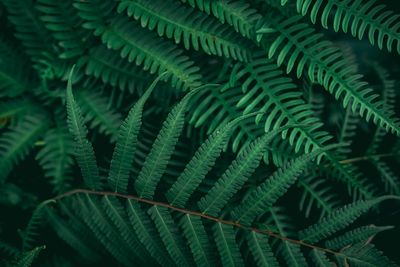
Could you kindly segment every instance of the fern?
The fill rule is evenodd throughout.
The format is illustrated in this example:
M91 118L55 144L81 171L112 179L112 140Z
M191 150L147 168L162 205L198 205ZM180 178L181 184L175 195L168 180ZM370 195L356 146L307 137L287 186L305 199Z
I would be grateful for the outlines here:
M361 40L367 34L369 42L373 45L377 44L380 49L386 48L390 51L395 50L400 54L399 23L399 16L394 14L393 11L387 10L383 4L377 5L375 0L363 1L359 0L355 1L344 1L330 0L326 1L320 0L313 3L309 0L297 0L297 12L304 16L308 13L310 13L311 22L315 23L319 19L318 14L320 14L321 25L325 28L332 27L337 32L341 30L346 33L349 32L355 37Z
M87 186L93 189L97 189L101 187L101 183L92 145L87 141L86 137L87 133L87 129L84 122L80 108L75 101L72 91L72 80L71 82L72 70L68 82L67 93L66 97L67 103L68 121L68 125L69 129L73 136L76 144L75 149L75 154L76 156L83 174L83 177Z
M118 6L118 11L122 12L126 10L128 15L140 21L142 27L146 27L151 30L156 29L158 34L174 40L177 43L182 43L186 49L192 48L196 50L202 49L206 54L230 57L243 61L247 61L250 56L247 47L251 47L251 43L238 37L231 28L220 24L209 17L198 12L175 1L170 0L159 2L155 1L149 2L141 0L123 0ZM185 13L185 17L179 15Z

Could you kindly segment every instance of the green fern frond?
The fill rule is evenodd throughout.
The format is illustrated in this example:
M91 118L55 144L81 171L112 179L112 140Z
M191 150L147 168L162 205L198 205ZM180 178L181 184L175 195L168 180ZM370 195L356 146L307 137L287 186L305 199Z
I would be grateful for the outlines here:
M391 230L395 226L380 226L370 225L368 226L362 226L354 229L327 241L325 243L327 247L334 250L338 250L346 247L347 246L356 244L361 242L365 242L369 240L379 233L383 231Z
M129 218L131 224L136 234L144 246L149 252L158 262L161 266L174 266L173 262L169 255L164 246L160 245L163 243L157 234L157 230L148 216L143 210L141 206L137 202L133 200L127 200L126 205Z
M188 214L184 214L180 221L180 225L183 231L183 234L186 238L188 242L192 252L195 261L198 266L215 266L215 261L212 254L212 249L211 244L206 233L202 222L200 217L196 216L192 216Z
M235 221L248 225L252 223L256 217L262 214L274 204L280 196L281 197L296 180L298 176L302 173L307 165L317 156L327 150L317 150L315 151L304 155L294 160L285 167L278 170L271 175L266 181L250 192L248 196L233 211L232 215Z
M78 29L79 25L83 22L81 18L79 18L70 1L66 1L58 0L54 1L50 0L41 0L37 1L36 8L40 13L40 19L51 33L54 39L56 40L63 51L59 55L60 58L67 59L76 57L82 55L86 47L85 43L88 38L88 34Z
M394 118L394 114L388 110L380 100L377 100L378 95L362 80L362 76L358 74L353 74L355 66L349 65L347 61L343 59L342 53L330 42L324 39L321 34L317 34L314 29L307 24L302 22L298 16L287 19L276 18L274 15L267 18L268 22L258 30L261 39L264 32L265 32L264 38L261 42L268 52L268 58L276 57L278 65L287 64L286 72L288 73L296 69L297 77L301 77L304 71L306 71L311 80L319 83L338 100L342 95L344 108L350 105L353 112L357 112L368 121L372 118L372 121L379 126L399 135L400 133L400 125L398 119ZM271 37L277 32L281 33L275 37ZM273 30L271 34L271 26Z
M11 172L14 166L23 160L33 148L35 143L47 128L49 123L44 114L38 113L30 115L28 115L20 122L8 131L1 135L0 140L0 181L3 182Z
M141 121L143 109L143 106L155 87L157 83L163 76L159 76L150 86L139 100L131 109L126 119L122 123L119 130L117 141L111 162L108 178L109 185L117 192L127 193L129 175L134 157L134 153L137 143L137 136L139 132L142 121Z
M121 236L125 241L133 252L141 258L146 259L146 263L150 265L154 265L156 263L148 254L146 249L144 249L140 241L136 235L131 230L130 226L128 222L128 218L123 205L119 201L116 197L111 197L105 196L102 200L105 212L109 218L117 228Z
M167 190L166 196L170 204L181 207L185 206L190 197L203 180L205 176L211 169L214 165L216 160L219 156L228 141L231 132L241 120L245 119L247 116L242 116L230 122L226 125L219 128L204 141L176 181L168 191ZM254 114L249 114L247 117L251 116Z
M78 90L75 94L77 103L81 109L84 120L89 126L91 128L98 128L99 133L103 133L111 137L111 141L115 141L117 134L119 125L120 125L122 120L121 115L113 110L109 106L107 97L98 92L88 89L84 90Z
M276 258L275 258L271 248L268 242L268 237L264 235L256 233L257 232L251 232L247 234L247 242L250 250L257 264L257 266L266 267L279 267L279 264Z
M334 263L329 260L325 253L320 251L316 249L313 249L310 254L311 254L311 256L312 260L316 267L330 267L335 266Z
M40 111L40 107L29 98L14 98L7 101L1 102L0 103L0 120L7 124L8 120L12 122L9 124L18 123L19 120L24 118L27 114L32 113L39 111Z
M84 120L80 108L76 102L73 95L72 90L72 74L73 70L71 70L70 75L68 82L66 95L67 109L68 119L67 119L69 130L74 138L75 144L75 156L78 162L81 169L82 175L86 185L87 186L92 189L101 189L101 183L98 169L93 148L86 138L88 131L84 123Z
M238 156L220 178L216 182L214 186L210 189L206 195L202 197L198 203L198 205L202 213L217 216L222 208L227 204L230 199L243 185L260 163L261 159L266 151L268 143L283 129L278 129L258 138L247 146Z
M250 39L254 38L254 26L261 17L261 15L246 2L239 0L231 0L227 1L219 0L181 0L182 2L187 3L193 7L198 9L217 18L220 22L229 24L234 27L237 32Z
M123 92L126 88L131 93L136 91L140 93L144 91L145 87L150 79L150 75L134 64L125 59L121 58L117 52L108 50L103 44L89 49L88 56L82 57L78 63L79 66L83 66L86 75L100 78L105 83L119 87Z
M135 182L135 188L140 197L152 198L156 189L158 183L166 169L169 160L176 144L183 129L186 109L189 100L194 91L191 93L187 94L172 110L168 115L166 120L164 122L162 128L152 146L150 153L149 153Z
M157 30L158 36L164 36L175 41L175 43L182 43L186 50L192 48L196 50L202 49L206 54L213 55L223 56L237 60L246 61L251 57L249 48L253 47L252 43L238 35L228 26L221 24L213 18L173 0L153 1L149 2L144 0L123 0L118 6L118 13L126 11L128 15L136 20L140 21L142 27L146 27L150 30ZM180 15L185 13L185 17Z
M291 243L285 240L275 240L278 245L277 252L285 261L288 266L307 267L308 265L299 245ZM293 235L294 229L293 231L293 226L289 219L287 214L284 209L278 206L269 209L271 215L268 222L271 224L272 223L276 226L277 232L282 236L287 237Z
M330 236L340 230L346 227L367 211L373 206L385 200L391 199L395 199L399 200L399 197L391 196L383 196L370 200L363 200L352 203L345 206L341 208L337 209L330 214L325 217L321 218L316 224L310 226L303 230L299 231L299 237L306 242L315 243Z
M152 206L148 211L156 226L158 230L164 245L173 259L177 265L189 266L193 266L192 260L189 256L190 253L186 245L182 239L180 235L177 234L178 230L168 209L162 207L156 206Z
M3 96L14 97L20 95L27 90L31 86L30 84L34 81L32 73L27 64L29 60L23 56L23 51L20 51L20 49L12 49L13 45L2 38L0 38L0 96L5 97Z
M319 208L321 212L320 216L322 217L326 214L331 213L340 204L339 195L335 194L333 190L325 180L320 177L313 174L307 174L298 179L297 185L301 188L303 192L299 204L299 209L305 213L305 217L308 218L312 214L311 210L313 209L314 205Z
M44 220L44 214L48 204L51 203L55 203L55 201L53 200L47 200L38 205L34 211L33 212L28 224L23 232L20 232L22 239L22 251L28 251L34 249L34 245L37 241L37 239L40 235L39 230Z
M15 261L11 266L16 267L30 267L34 260L39 256L40 252L46 248L45 246L42 246L34 248L28 252L22 253L17 257Z
M224 267L231 266L229 267L238 266L244 266L244 264L238 245L236 241L236 230L230 225L226 225L218 222L213 225L213 231L215 242L217 246L218 251L221 257L221 262Z
M384 4L377 5L377 0L367 0L369 1L358 0L354 1L350 0L338 1L340 0L320 0L316 1L306 0L297 0L297 12L304 16L309 13L311 20L314 24L319 20L324 28L333 27L335 32L341 30L345 33L349 32L360 40L367 34L369 42L373 45L377 44L380 49L386 48L390 51L395 50L400 54L400 36L399 38L400 24L399 15L387 9Z
M41 150L37 153L36 158L43 169L47 178L51 179L50 182L54 187L54 192L64 192L71 187L69 183L72 181L72 173L70 168L73 164L73 140L68 131L68 127L64 124L60 123L46 133L43 139L44 145Z
M382 252L377 249L371 244L366 244L360 243L345 249L342 253L337 256L341 261L341 264L345 263L346 264L350 263L352 266L359 267L365 267L363 266L372 267L385 266L394 267L398 265L394 263L385 256L384 256Z

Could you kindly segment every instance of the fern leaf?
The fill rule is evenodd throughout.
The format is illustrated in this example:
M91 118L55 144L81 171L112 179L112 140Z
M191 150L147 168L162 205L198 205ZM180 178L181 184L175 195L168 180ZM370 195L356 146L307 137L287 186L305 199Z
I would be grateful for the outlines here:
M128 220L124 208L116 197L104 196L102 200L104 207L105 212L109 218L114 224L119 231L120 235L125 241L131 249L139 258L146 259L146 263L150 265L155 265L156 262L154 261L143 247L141 243L135 234L131 230L127 222Z
M257 264L257 266L270 267L278 267L279 265L278 261L276 259L268 242L268 237L264 235L252 231L247 234L247 242L250 250Z
M91 145L86 138L87 132L88 132L84 122L80 108L76 102L73 95L72 90L72 70L68 81L66 96L67 107L68 121L67 119L69 130L74 137L75 145L75 156L79 164L85 184L92 189L101 189L101 183L98 169L92 145Z
M223 56L237 60L246 61L250 58L249 51L251 51L252 44L238 35L229 27L218 22L211 17L204 14L173 0L153 1L149 2L144 0L122 0L118 7L118 13L126 11L128 15L136 20L140 21L142 27L146 27L151 30L157 29L158 36L164 36L175 41L175 43L182 43L186 49L192 48L196 50L202 49L206 54L213 55ZM185 13L185 17L180 15Z
M31 265L35 259L36 258L39 256L40 252L46 248L45 246L41 246L39 247L33 248L33 249L27 252L23 253L20 254L15 261L15 263L11 265L13 266L18 267L27 267L31 266Z
M280 33L277 37L266 38L260 42L268 52L268 58L276 57L278 65L280 65L287 61L287 73L291 72L295 67L299 78L305 69L311 80L319 83L338 100L342 95L344 108L350 105L353 112L357 110L361 117L364 117L367 122L371 119L375 124L389 131L400 135L400 127L399 120L383 105L382 101L377 100L378 95L361 79L363 75L353 74L355 66L350 64L347 60L343 59L342 53L328 41L323 38L321 34L316 34L314 29L310 28L308 24L301 22L301 17L297 16L287 19L279 19L274 16L268 17L268 23L263 26L265 30L261 27L258 32L261 34L265 31L268 35L271 27ZM300 39L307 36L302 42ZM294 53L288 53L293 49ZM294 63L299 60L298 64Z
M214 236L218 251L220 254L223 267L232 266L244 266L243 260L239 250L238 244L236 243L235 236L236 235L235 230L231 225L226 225L219 222L214 224L213 229Z
M185 205L192 194L200 184L206 175L214 165L222 150L228 141L232 130L239 122L246 117L239 117L226 125L221 129L217 129L198 149L193 157L187 165L182 173L177 180L167 192L166 195L170 204L182 207Z
M162 240L170 255L177 265L192 266L191 259L192 258L188 257L189 253L186 246L183 241L178 234L178 229L175 227L173 219L167 208L156 206L152 206L148 211L156 226L158 230Z
M349 32L360 40L367 34L369 42L373 45L377 45L382 50L384 46L389 51L396 50L400 54L400 39L399 34L400 24L399 15L389 10L382 4L376 5L377 1L373 0L364 1L360 0L353 1L349 0L342 1L336 0L330 0L326 1L320 0L314 2L310 0L297 0L297 12L304 16L310 13L310 18L313 23L320 19L322 26L327 29L332 26L335 32L341 30L346 33Z
M320 251L317 249L313 249L310 254L311 254L312 261L313 261L316 267L330 267L334 266L334 262L333 264L327 257L324 252Z
M250 192L248 196L233 210L232 215L235 221L248 225L252 223L256 217L262 214L265 210L270 208L275 203L279 197L281 197L296 180L297 178L314 158L325 150L317 150L315 151L304 155L294 160L284 168L282 168L273 173L266 181Z
M84 120L88 124L90 128L98 128L99 133L103 133L111 137L111 141L115 141L119 125L120 125L122 120L121 115L108 107L108 100L105 96L98 92L88 89L90 90L80 90L76 92L76 101L80 108L81 109Z
M36 158L39 162L45 172L45 176L51 179L50 182L54 187L54 192L64 192L70 187L69 183L72 179L71 174L71 168L73 164L73 140L68 131L67 125L59 124L47 132L43 139L45 144L41 150L37 153Z
M198 203L198 205L202 213L208 214L213 216L217 216L221 209L227 204L230 199L243 185L260 163L262 157L267 149L267 144L283 129L278 129L258 138L247 146L244 150L232 163L222 176L208 192Z
M128 89L131 93L136 91L142 93L151 77L148 73L127 60L120 57L119 53L107 49L103 44L90 49L86 57L82 57L79 62L79 66L84 66L85 74L99 78L105 83L118 87L122 90Z
M370 267L385 266L394 267L398 265L394 263L385 256L384 256L382 252L377 249L371 244L364 244L360 243L346 249L340 254L337 257L341 259L347 263L351 263L351 266L360 267Z
M83 259L89 262L95 262L99 260L99 256L90 244L86 244L82 239L82 233L74 230L71 226L74 221L70 219L69 223L66 222L57 215L56 212L50 209L46 209L46 217L48 222L51 227L61 239L79 252L83 257ZM75 227L78 224L74 224Z
M393 196L384 196L369 200L363 200L352 203L345 206L341 208L337 209L330 214L325 217L321 218L316 224L310 226L303 230L299 231L299 237L306 242L315 243L321 240L330 236L340 230L346 227L364 213L369 210L372 206L377 204L385 200L392 199L396 199L400 200L400 198Z
M157 260L160 265L165 266L175 266L171 259L164 247L160 245L162 241L158 239L157 231L155 227L146 213L142 209L136 201L128 199L126 203L127 210L130 222L136 234L142 243L153 257Z
M41 0L37 2L36 9L40 11L40 19L51 33L54 39L57 40L58 44L63 50L59 55L60 58L66 59L76 57L82 55L86 47L85 42L88 38L87 33L76 28L83 22L81 18L79 18L70 1L55 0L57 1L49 0Z
M207 14L215 16L220 22L229 24L239 33L248 38L252 40L254 33L254 26L261 17L262 16L245 1L236 1L231 0L227 1L219 0L181 0L181 1L199 9Z
M145 93L140 99L131 109L127 117L123 122L119 130L117 142L115 148L111 162L108 178L109 185L114 191L119 192L126 193L127 191L130 170L133 161L134 153L137 143L137 136L140 129L143 106L158 82L163 76L159 76L150 86Z
M135 187L140 197L152 198L158 183L166 169L169 160L183 128L186 110L188 101L194 91L191 93L187 94L181 102L176 105L168 115L157 137L152 146L152 148L146 159L138 176L135 182Z
M41 113L37 114L28 115L19 123L1 136L0 141L0 182L3 182L11 172L14 166L24 159L33 147L35 143L48 126L49 122Z
M310 265L308 265L299 245L291 243L285 240L274 240L280 243L278 247L277 252L285 261L288 266L302 267L306 267ZM285 210L280 207L274 207L269 210L271 215L270 219L272 223L276 226L278 233L282 236L287 237L293 235L293 227L286 214Z
M215 266L215 264L212 253L212 249L211 244L206 233L202 222L200 217L196 216L192 216L188 214L185 214L180 221L180 223L183 233L187 240L191 249L193 256L197 266Z
M358 243L367 241L374 236L380 232L390 230L394 228L394 226L380 226L371 225L367 226L364 226L356 228L341 235L327 241L325 243L327 247L334 250L338 250L343 248L349 245L353 245Z

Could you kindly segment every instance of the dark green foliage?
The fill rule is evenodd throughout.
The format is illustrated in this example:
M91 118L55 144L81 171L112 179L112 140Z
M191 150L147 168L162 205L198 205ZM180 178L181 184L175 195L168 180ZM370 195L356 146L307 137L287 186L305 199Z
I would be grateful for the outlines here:
M0 0L0 209L0 266L319 266L395 266L400 259L395 250L398 232L400 188L400 117L398 103L400 40L400 5L393 0L16 0Z

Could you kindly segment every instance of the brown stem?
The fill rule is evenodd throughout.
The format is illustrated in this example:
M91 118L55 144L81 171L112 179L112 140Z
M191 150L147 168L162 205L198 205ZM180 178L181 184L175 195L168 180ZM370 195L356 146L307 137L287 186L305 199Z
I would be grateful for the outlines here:
M256 228L243 225L238 222L230 221L215 217L199 212L176 207L170 205L166 203L145 199L132 195L128 195L122 194L115 192L105 192L95 191L83 189L76 189L71 191L64 193L53 198L54 200L58 200L72 195L81 193L88 194L106 196L114 196L127 199L133 199L140 202L152 205L166 207L166 208L190 215L202 217L202 218L220 223L227 225L231 225L235 227L254 232L267 235L275 238L295 244L313 249L316 249L331 254L345 256L341 253L333 250L312 245L304 242L300 240L293 239L286 237L280 235L272 231L268 230L264 230Z
M344 164L348 164L356 162L369 160L372 159L377 159L386 157L399 156L400 156L400 154L396 153L384 153L386 154L381 154L369 155L358 157L347 159L340 161L340 163Z

